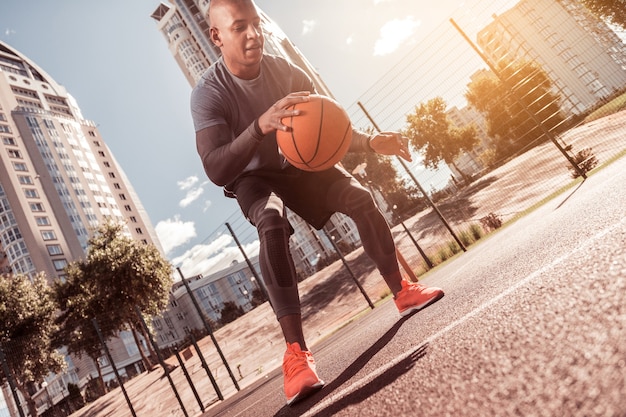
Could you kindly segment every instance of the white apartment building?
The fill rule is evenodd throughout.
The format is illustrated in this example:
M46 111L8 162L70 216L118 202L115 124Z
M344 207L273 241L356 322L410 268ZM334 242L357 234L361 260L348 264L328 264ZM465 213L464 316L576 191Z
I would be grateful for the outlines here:
M521 0L517 5L499 16L494 16L494 21L479 32L477 36L477 42L489 59L496 63L502 60L512 61L518 59L530 60L539 63L551 79L555 92L561 96L561 108L567 116L582 113L591 108L601 100L626 87L626 45L608 25L591 14L580 2L569 0Z
M135 191L99 132L94 122L84 119L76 102L66 90L31 60L5 43L0 42L0 274L21 273L31 277L38 272L44 272L50 280L63 279L64 269L70 262L84 257L91 231L108 220L126 223L128 234L137 240L160 247L155 231ZM63 399L68 381L80 386L98 374L92 360L67 356L68 370L65 374L49 376L46 389L54 405ZM139 372L140 356L130 334L123 334L108 344L122 375ZM44 409L48 403L41 388L34 398ZM113 377L111 367L103 357L101 364L108 379Z

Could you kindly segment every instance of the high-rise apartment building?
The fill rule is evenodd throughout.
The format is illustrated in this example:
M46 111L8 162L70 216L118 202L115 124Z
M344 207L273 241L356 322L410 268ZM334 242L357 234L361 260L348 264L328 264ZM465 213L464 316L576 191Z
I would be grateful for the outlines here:
M32 61L5 43L0 42L0 274L21 273L31 277L41 271L51 280L63 277L65 266L70 262L84 257L91 232L105 221L124 222L127 226L127 232L136 240L160 246L150 221L136 193L93 122L85 119L72 96ZM84 357L80 360L66 356L67 373L47 378L46 396L37 394L34 398L42 410L62 400L67 391L67 382L81 385L98 374L93 363ZM119 338L110 342L109 348L117 358L123 374L134 374L141 370L138 364L140 357L130 332L122 332ZM105 360L101 363L104 372L112 376L110 365Z
M540 64L553 83L554 88L561 98L561 108L567 115L580 114L591 108L601 100L626 87L626 46L613 30L605 23L594 16L579 1L565 0L521 0L517 5L499 16L494 16L494 21L478 33L477 42L492 62L509 61L520 59L535 61Z
M0 43L0 245L2 252L2 272L17 272L31 275L37 272L45 272L49 278L59 277L67 263L84 256L90 232L104 221L127 222L129 235L138 240L159 245L156 235L145 211L134 190L92 121L84 119L73 97L34 63L4 43Z
M199 79L209 66L219 58L221 52L210 40L207 14L210 0L170 0L170 4L160 3L151 16L156 21L158 30L163 34L172 55L183 72L191 87L194 87ZM289 40L280 28L263 11L259 9L265 41L265 53L281 56L304 70L313 81L319 93L333 97L330 91L314 68ZM308 225L292 213L289 214L290 221L295 230L291 240L291 247L297 269L306 274L315 272L316 263L319 257L332 250L332 246L324 234L313 234L309 229ZM337 242L343 241L350 246L360 245L360 240L353 221L346 216L335 214L326 226L327 231L336 238Z

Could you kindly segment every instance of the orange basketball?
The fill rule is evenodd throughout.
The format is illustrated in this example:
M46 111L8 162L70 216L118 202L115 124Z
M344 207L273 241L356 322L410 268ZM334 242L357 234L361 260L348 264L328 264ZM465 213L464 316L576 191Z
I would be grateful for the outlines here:
M282 153L293 166L306 171L320 171L328 169L340 161L346 153L350 145L352 134L352 127L347 112L335 101L329 97L318 95L311 95L308 102L299 103L289 108L302 110L299 115L281 119L284 125L288 126L292 129L286 132L279 129L276 133L276 139Z

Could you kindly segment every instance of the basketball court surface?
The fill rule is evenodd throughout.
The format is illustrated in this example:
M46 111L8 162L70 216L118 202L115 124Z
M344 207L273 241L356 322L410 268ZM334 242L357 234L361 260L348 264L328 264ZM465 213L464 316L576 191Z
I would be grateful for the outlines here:
M626 277L626 158L622 158L518 221L474 245L468 251L436 269L424 278L423 283L443 287L446 297L424 310L400 320L392 302L388 301L363 315L324 340L310 347L315 357L320 376L328 384L320 392L290 407L285 405L280 368L223 402L214 405L203 416L565 416L626 416Z

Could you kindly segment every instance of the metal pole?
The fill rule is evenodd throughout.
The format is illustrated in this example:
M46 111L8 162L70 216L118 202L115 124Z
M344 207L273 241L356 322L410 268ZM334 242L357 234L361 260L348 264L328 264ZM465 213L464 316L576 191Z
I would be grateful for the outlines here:
M210 371L210 369L207 364L202 352L199 347L193 333L190 334L191 341L200 359L201 363L207 374L220 400L224 400L224 398L215 379Z
M146 324L142 314L139 308L135 305L135 310L138 317L145 332L148 336L149 342L153 347L157 355L157 357L162 367L181 408L185 417L189 417L185 407L172 378L169 369L162 356L159 348L153 338Z
M247 255L242 246L230 224L227 221L225 224L236 243L244 258L249 268L254 276L260 287L265 297L271 305L271 301L265 287L264 282L259 276L256 271L252 263L247 256Z
M400 222L406 232L424 260L427 264L429 268L429 269L434 267L434 266L430 260L414 238L407 227L404 222Z
M428 202L437 215L453 237L459 246L463 251L468 251L463 244L449 224L443 215L439 210L426 192L421 185L417 179L410 170L406 164L400 157L396 157L397 160L416 185ZM356 102L377 131L382 132L378 126L364 107L361 102Z
M176 347L174 350L175 355L190 387L202 412L206 411L205 410L204 405L198 394L198 393L192 380L180 355L178 348Z
M117 369L110 352L103 337L96 318L93 318L91 321L97 333L99 339L103 347L108 360L112 368L117 381L122 391L130 410L133 417L136 417L136 414L122 380Z
M336 252L340 257L343 264L346 268L362 294L368 303L371 309L376 308L372 302L362 286L349 266L346 260L334 241L334 237L330 236L324 229L325 234L330 241L333 247Z
M0 362L2 362L2 369L9 384L12 395L15 402L15 405L18 410L20 417L25 417L24 412L20 403L19 396L17 392L17 388L13 376L7 363L6 358L3 351L0 345Z
M206 320L198 303L193 292L192 292L186 279L182 273L179 267L177 267L178 272L195 308L201 319L221 359L229 374L234 385L239 392L240 388L234 375L230 368L230 367L209 324Z
M517 96L514 91L510 91L516 102L520 105L533 121L552 142L574 168L578 174L585 179L587 178L586 174L558 142L552 133L527 107ZM450 22L461 35L469 44L472 48L489 67L492 72L504 83L505 79L482 52L470 39L451 17Z

